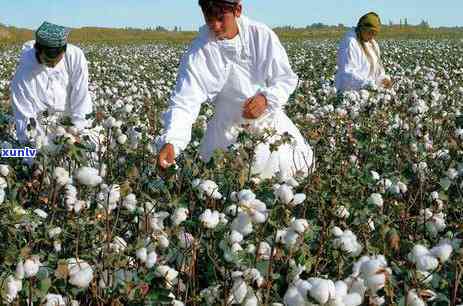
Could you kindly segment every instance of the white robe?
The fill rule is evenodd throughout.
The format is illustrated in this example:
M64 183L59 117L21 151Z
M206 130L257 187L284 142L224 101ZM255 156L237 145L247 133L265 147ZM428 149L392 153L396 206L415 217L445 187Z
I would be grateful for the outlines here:
M27 134L27 126L31 117L37 122L37 129L38 133L44 133L41 123L41 114L45 111L52 113L59 113L69 116L77 129L82 129L88 126L86 115L92 112L92 103L88 88L88 68L86 59L82 50L72 44L68 44L65 56L55 67L50 68L40 64L35 56L34 40L24 44L18 66L11 84L11 97L15 118L17 138L22 143L29 141Z
M212 32L205 26L201 28L200 33L182 59L175 88L171 96L169 108L163 117L165 131L158 143L161 146L167 143L173 144L177 156L191 140L191 128L199 113L202 102L210 101L215 105L215 113L208 123L208 127L200 148L200 154L203 160L208 161L216 148L225 149L236 141L236 133L231 132L245 123L254 122L256 126L263 125L274 127L280 135L287 131L295 140L293 145L282 145L277 152L271 153L268 144L257 145L253 172L259 174L261 178L271 177L278 171L282 177L293 176L297 170L307 174L312 164L313 152L295 126L283 111L283 106L297 86L298 78L291 68L287 55L276 34L266 26L242 16L238 19L239 35L231 40L217 40ZM262 93L267 98L268 108L261 117L254 121L244 119L242 115L244 101L258 93Z
M355 29L348 32L342 40L339 46L337 57L337 70L335 84L338 92L353 90L359 90L370 85L375 85L381 87L384 79L388 78L386 75L380 60L380 48L375 40L366 43L367 49L372 58L373 68L368 59L358 40L357 39Z

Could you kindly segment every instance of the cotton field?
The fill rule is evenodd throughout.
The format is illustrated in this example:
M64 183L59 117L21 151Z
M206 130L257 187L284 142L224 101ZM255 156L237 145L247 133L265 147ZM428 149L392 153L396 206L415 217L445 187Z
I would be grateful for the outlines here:
M47 118L48 138L35 137L34 145L40 152L35 159L1 158L0 163L0 273L1 303L7 305L278 305L295 306L317 305L334 306L380 305L463 305L463 41L408 41L391 40L381 42L384 64L394 83L393 89L374 89L337 95L334 85L336 41L289 42L285 44L294 70L301 79L285 110L314 149L316 160L314 169L308 177L262 180L250 174L253 150L266 136L238 126L240 142L225 152L216 152L212 161L205 164L198 158L198 147L209 117L213 115L213 106L205 104L193 129L193 140L174 166L162 173L155 164L156 139L162 132L162 115L173 87L180 58L187 46L167 44L131 46L127 45L81 45L89 61L91 91L94 103L93 126L78 137L69 134L52 113ZM20 51L20 46L0 48L0 144L3 149L16 148L13 116L8 100L8 88ZM33 139L35 131L32 127L28 132Z

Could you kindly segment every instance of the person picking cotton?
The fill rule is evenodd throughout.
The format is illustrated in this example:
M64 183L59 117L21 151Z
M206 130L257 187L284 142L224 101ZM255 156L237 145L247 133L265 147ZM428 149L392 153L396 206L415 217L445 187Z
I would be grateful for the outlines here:
M357 91L361 89L372 87L380 87L389 88L393 85L390 79L386 74L381 59L380 49L378 44L375 39L381 29L381 22L379 17L375 12L370 12L360 18L356 27L347 33L340 43L337 55L337 70L335 80L335 84L336 88L339 93L352 90Z
M281 145L276 152L271 152L269 143L264 143L256 146L252 173L268 179L278 172L283 177L293 176L297 172L307 174L312 164L313 156L312 150L296 127L282 109L297 86L298 78L291 68L286 52L275 33L265 25L250 19L243 15L243 8L240 0L200 0L199 5L202 11L206 25L201 28L199 34L183 57L180 66L175 89L171 95L169 107L164 116L164 132L159 139L160 151L157 160L160 168L166 168L173 164L176 158L191 140L191 128L197 117L202 103L208 101L215 105L215 115L209 120L206 132L200 148L200 156L205 162L209 161L216 149L226 150L229 146L237 142L237 133L229 132L237 130L244 124L248 123L262 127L267 126L274 127L277 134L289 133L293 138L293 143Z

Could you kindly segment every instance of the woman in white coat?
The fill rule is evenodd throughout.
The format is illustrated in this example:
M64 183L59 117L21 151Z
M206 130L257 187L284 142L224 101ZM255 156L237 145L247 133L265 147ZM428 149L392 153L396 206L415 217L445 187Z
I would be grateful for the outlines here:
M347 33L340 44L337 57L337 70L335 84L338 92L341 93L345 91L356 90L371 87L382 87L389 88L392 84L390 78L386 75L381 60L380 50L378 45L374 38L379 33L381 25L379 16L375 12L370 12L359 19L357 27Z
M277 152L270 152L269 144L257 145L253 167L253 172L263 178L268 178L278 173L283 178L295 175L298 172L307 174L312 164L313 152L299 131L283 111L283 107L296 87L298 79L290 66L287 55L276 34L265 25L251 20L242 15L242 8L240 0L200 0L199 3L207 24L200 29L200 33L182 59L175 88L171 96L169 108L164 116L164 131L159 143L161 148L158 158L158 163L162 169L174 163L174 159L187 145L191 139L191 128L199 113L202 102L211 101L215 107L215 114L208 123L208 127L200 148L200 156L205 162L210 159L215 149L226 149L237 140L236 133L230 133L244 123L273 127L279 135L287 132L294 138L293 144L282 145Z

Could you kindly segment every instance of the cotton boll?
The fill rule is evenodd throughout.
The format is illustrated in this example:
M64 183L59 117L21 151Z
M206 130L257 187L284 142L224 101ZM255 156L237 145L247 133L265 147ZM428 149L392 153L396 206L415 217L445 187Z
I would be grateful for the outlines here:
M434 257L429 255L425 255L417 258L416 265L419 270L424 271L428 271L433 270L437 268L439 264L439 261Z
M53 174L53 177L58 185L63 186L67 184L69 180L69 172L65 170L66 169L60 167L56 167Z
M115 236L112 243L110 245L111 251L112 249L115 253L119 253L124 251L127 247L127 242L122 238L118 236Z
M300 234L303 234L309 227L307 220L303 219L297 219L292 222L290 226L294 231Z
M55 252L61 252L62 248L62 246L61 241L57 240L55 240L54 242L53 240L53 245Z
M261 242L259 245L258 253L258 257L265 260L269 260L271 255L271 246L266 242Z
M380 274L371 275L365 278L365 284L372 292L376 292L381 289L384 288L386 281L386 276L384 273L380 273Z
M338 227L336 226L334 227L333 228L331 232L332 232L332 233L335 237L339 237L342 236L344 232Z
M345 306L358 306L362 304L362 296L358 293L350 293L343 297L342 299Z
M201 214L199 218L205 228L211 229L215 228L218 225L219 221L219 212L215 211L210 211L212 210L208 209Z
M234 230L233 230L230 235L230 242L233 243L240 243L243 239L243 235L240 233Z
M5 197L5 193L4 189L0 189L0 203L1 205L4 201Z
M127 135L123 134L121 136L120 134L117 138L117 142L121 145L125 144L128 138Z
M7 177L9 175L10 171L9 166L4 164L0 164L0 175L5 176L3 177Z
M334 285L335 285L336 297L342 297L346 296L348 291L348 287L346 283L343 281L336 281Z
M256 196L251 190L246 189L241 191L236 195L237 201L241 201L248 202L253 200L257 197Z
M61 234L62 230L60 227L55 227L51 229L48 232L48 236L53 239L54 238L60 234Z
M317 301L318 303L323 304L327 303L329 299L333 298L336 296L336 292L334 283L330 280L320 279L309 279L309 281L312 285L312 286L309 292L311 297Z
M251 219L247 214L243 213L239 213L238 215L233 221L231 225L231 229L236 231L240 233L244 236L246 236L253 232L253 227L251 221Z
M435 257L442 263L446 262L450 257L453 250L452 246L446 242L435 247L430 250L431 255L432 255Z
M291 206L296 206L302 203L306 200L306 195L302 193L297 193L296 195L295 193L293 200L291 204Z
M6 189L8 186L7 181L4 179L6 178L0 177L0 190L2 189Z
M284 304L288 306L305 306L306 304L306 300L304 297L295 286L290 286L286 292L284 296Z
M35 276L38 272L41 265L41 264L38 258L37 257L33 257L24 261L24 269L25 277L28 278Z
M376 181L380 180L380 175L375 171L370 171L371 176L374 181Z
M69 277L69 282L70 284L80 288L87 288L92 280L93 278L93 270L87 262L73 258L67 259L68 265Z
M416 263L418 258L422 256L430 254L430 251L425 246L417 244L417 245L414 246L411 252L408 256L408 258L411 262Z
M191 248L195 240L194 239L193 235L187 232L181 231L178 235L179 242L179 246L184 249L188 249Z
M233 286L231 290L231 294L228 302L231 304L241 304L244 300L248 292L248 289L246 284L243 279L239 278L234 280Z
M410 306L426 306L426 303L417 295L415 288L407 293L406 304Z
M376 193L372 193L374 194L371 194L368 200L368 203L376 206L381 208L382 206L383 208L383 200L381 194Z
M91 187L95 187L101 183L102 182L102 178L98 175L98 170L94 168L88 167L82 167L77 170L75 174L75 178L82 184Z
M6 295L5 300L6 303L10 303L16 298L18 294L22 289L22 281L10 276L6 279Z
M336 209L335 214L338 218L345 219L349 217L350 215L349 211L348 210L345 206L341 205Z
M22 280L25 276L24 264L22 260L20 261L19 261L16 267L15 275L16 279Z
M189 211L188 210L187 208L177 208L171 217L172 222L174 226L176 226L180 225L183 221L187 220Z
M47 294L45 298L46 300L46 304L45 302L44 306L65 306L66 304L62 296L58 294Z
M128 211L133 212L136 210L137 204L137 200L135 194L131 194L133 193L129 194L124 198L122 205L123 203L124 209L125 207Z
M178 276L178 272L174 269L173 269L166 265L161 265L156 268L156 272L157 276L162 277L164 277L171 285L177 277Z
M157 260L158 257L156 252L154 251L150 251L152 252L148 253L146 260L146 264L147 268L152 268L156 264Z
M44 211L41 209L35 209L34 212L36 215L43 219L46 219L48 216L48 214Z
M138 249L136 252L136 257L142 262L146 262L147 260L148 255L147 250L147 249L143 247L143 248Z
M282 203L287 205L288 204L293 200L294 196L292 189L288 186L288 185L284 184L280 186L276 193L276 194L278 198Z

